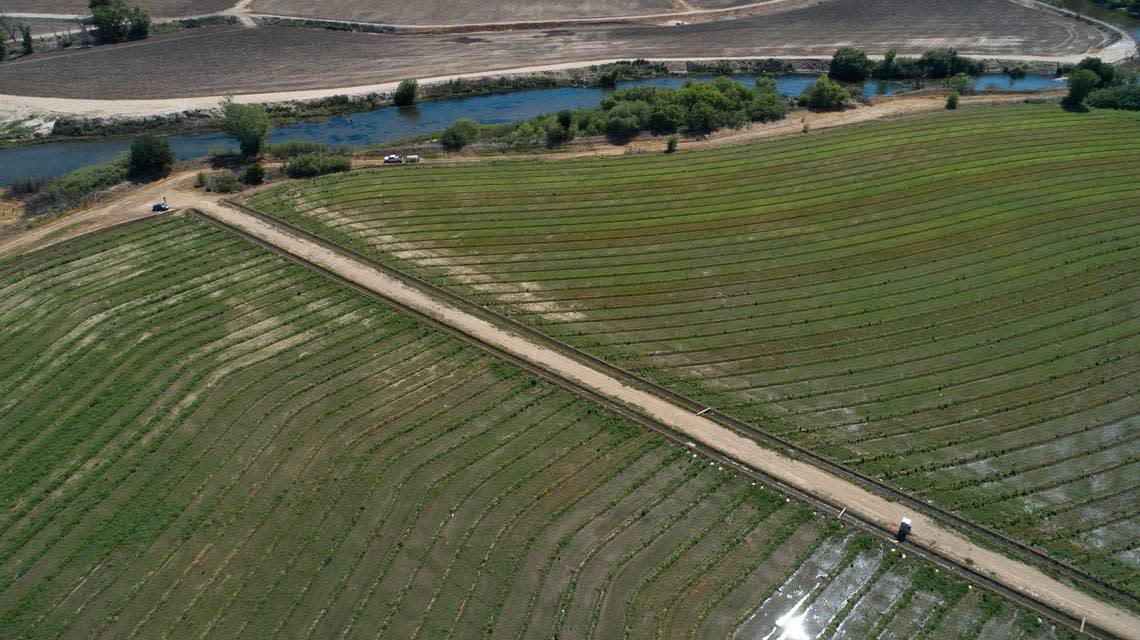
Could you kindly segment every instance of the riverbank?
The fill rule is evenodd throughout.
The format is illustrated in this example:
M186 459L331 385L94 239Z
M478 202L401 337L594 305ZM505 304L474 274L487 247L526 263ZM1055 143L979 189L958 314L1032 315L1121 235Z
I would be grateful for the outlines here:
M615 60L530 67L486 75L480 73L420 79L420 103L426 103L538 89L573 88L608 88L604 76L616 70L618 80L638 80L654 78L685 78L704 75L817 74L826 73L830 58L804 57L798 58ZM34 119L42 124L32 134L0 140L0 147L135 136L148 133L165 135L219 131L222 96L181 100L107 101L0 96L0 122L19 123ZM276 127L361 113L393 105L393 96L398 81L376 85L329 90L234 96L235 102L264 105ZM1005 68L1025 64L1031 76L1054 77L1061 63L1050 61L991 58L979 59L987 73L1001 73Z

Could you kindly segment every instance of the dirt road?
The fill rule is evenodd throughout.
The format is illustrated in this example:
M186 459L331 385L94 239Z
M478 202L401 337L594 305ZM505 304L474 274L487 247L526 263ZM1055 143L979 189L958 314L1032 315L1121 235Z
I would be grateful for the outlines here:
M131 188L122 196L86 209L50 220L14 234L0 238L0 260L31 251L45 248L64 241L111 226L140 219L154 215L150 208L157 202L161 202L168 193L172 193L191 179L195 172L180 172L160 181L137 188ZM169 198L176 207L178 198Z
M1040 570L978 546L929 519L807 463L800 462L763 447L702 416L645 391L630 387L613 377L546 346L540 345L438 299L350 256L333 251L247 213L221 205L208 198L200 198L191 204L211 217L231 225L290 254L302 258L375 293L438 320L482 342L507 351L574 383L633 407L690 438L764 472L778 480L797 487L887 529L895 528L904 516L914 521L913 542L969 566L1001 583L1124 638L1140 639L1140 617L1095 599L1044 574Z

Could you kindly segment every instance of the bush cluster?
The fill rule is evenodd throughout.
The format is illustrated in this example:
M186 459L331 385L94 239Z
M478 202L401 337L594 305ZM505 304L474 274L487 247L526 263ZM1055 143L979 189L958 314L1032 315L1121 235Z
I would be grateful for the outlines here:
M285 164L284 171L289 177L296 178L314 177L331 173L349 171L352 163L351 158L337 155L305 154L297 157Z
M92 21L96 28L98 40L103 43L116 43L132 40L141 40L149 37L151 26L151 18L146 9L138 6L128 6L124 0L89 0L89 7L92 13Z
M1090 93L1086 100L1087 104L1091 107L1140 111L1140 85L1132 84L1096 90Z
M818 80L809 87L798 99L799 105L816 110L836 110L845 108L851 100L851 95L841 84L832 80L826 75L821 75Z
M918 80L947 78L961 74L969 76L981 74L985 67L978 61L959 55L956 50L948 48L938 48L927 51L917 58L909 57L900 57L894 49L888 49L883 60L877 63L872 63L863 56L859 58L848 51L839 62L847 61L849 65L856 60L864 60L865 75L859 81L869 76L880 79ZM862 55L861 51L851 49L857 52ZM832 64L836 63L834 57Z
M1140 17L1140 0L1093 0L1094 2L1112 9L1122 10L1135 17Z
M40 215L73 207L95 196L101 191L128 180L128 162L125 156L111 162L82 168L65 175L45 181L32 179L15 181L9 192L13 195L29 196L25 206L26 212L31 215Z
M1128 80L1129 84L1125 84L1125 75L1115 67L1105 63L1098 58L1088 57L1072 67L1061 70L1068 73L1069 92L1062 100L1062 106L1067 109L1077 110L1083 109L1087 99L1091 105L1106 108L1136 109L1137 90L1134 78Z
M727 77L719 77L709 82L688 81L678 89L646 86L617 90L603 100L597 108L568 110L527 120L501 132L500 136L515 144L543 144L555 146L579 137L606 136L616 143L624 143L644 132L668 136L681 130L698 136L725 127L739 128L750 122L771 121L783 118L791 108L789 100L780 94L774 81L761 77L753 89ZM484 135L490 135L490 131L484 127Z
M310 141L297 140L276 144L266 145L263 152L280 160L288 160L303 155L315 154L328 155L352 155L353 149L351 145L343 145L335 147L330 147L322 143Z
M166 141L154 135L144 135L135 140L130 149L128 156L128 175L132 180L145 181L151 180L168 175L175 161L175 155Z

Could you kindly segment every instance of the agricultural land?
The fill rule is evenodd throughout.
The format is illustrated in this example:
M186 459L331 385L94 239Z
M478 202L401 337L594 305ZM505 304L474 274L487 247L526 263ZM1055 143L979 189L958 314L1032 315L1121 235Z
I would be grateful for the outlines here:
M455 291L587 351L1041 549L1134 594L1140 594L1137 522L1140 405L1136 401L1137 307L1138 119L1128 112L1067 113L1051 105L973 107L936 116L854 126L758 144L690 153L552 162L505 162L365 172L287 185L250 197L253 206Z
M1077 20L1002 0L834 0L766 15L677 26L614 25L476 32L469 34L410 34L366 33L290 27L214 27L182 31L133 43L38 54L0 64L0 83L5 93L44 97L111 100L140 100L357 87L409 78L435 78L457 74L493 73L544 65L582 66L600 60L647 58L682 59L795 57L828 58L839 46L856 46L876 55L893 46L901 54L917 55L933 47L956 47L961 53L983 58L1012 58L1075 62L1116 43L1118 35Z
M1069 637L1069 633L810 510L449 336L192 217L178 216L144 221L48 249L0 270L0 386L0 498L4 505L0 536L0 633L6 638L106 637L113 638L599 637L660 638L751 637L798 628L820 638Z

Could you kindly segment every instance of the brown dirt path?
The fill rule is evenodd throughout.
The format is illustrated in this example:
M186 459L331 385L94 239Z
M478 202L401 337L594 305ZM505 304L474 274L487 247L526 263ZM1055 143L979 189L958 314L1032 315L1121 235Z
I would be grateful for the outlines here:
M648 392L631 387L613 377L546 346L540 345L440 300L354 258L292 234L277 225L205 198L189 203L215 219L235 227L279 249L314 264L390 300L431 317L475 339L511 353L576 384L633 407L692 439L749 465L778 480L805 491L889 530L895 528L903 517L910 517L914 524L912 541L984 574L1009 587L1123 638L1140 639L1140 618L1057 581L1036 568L981 547L925 517L814 466L787 457L739 435L713 421Z

